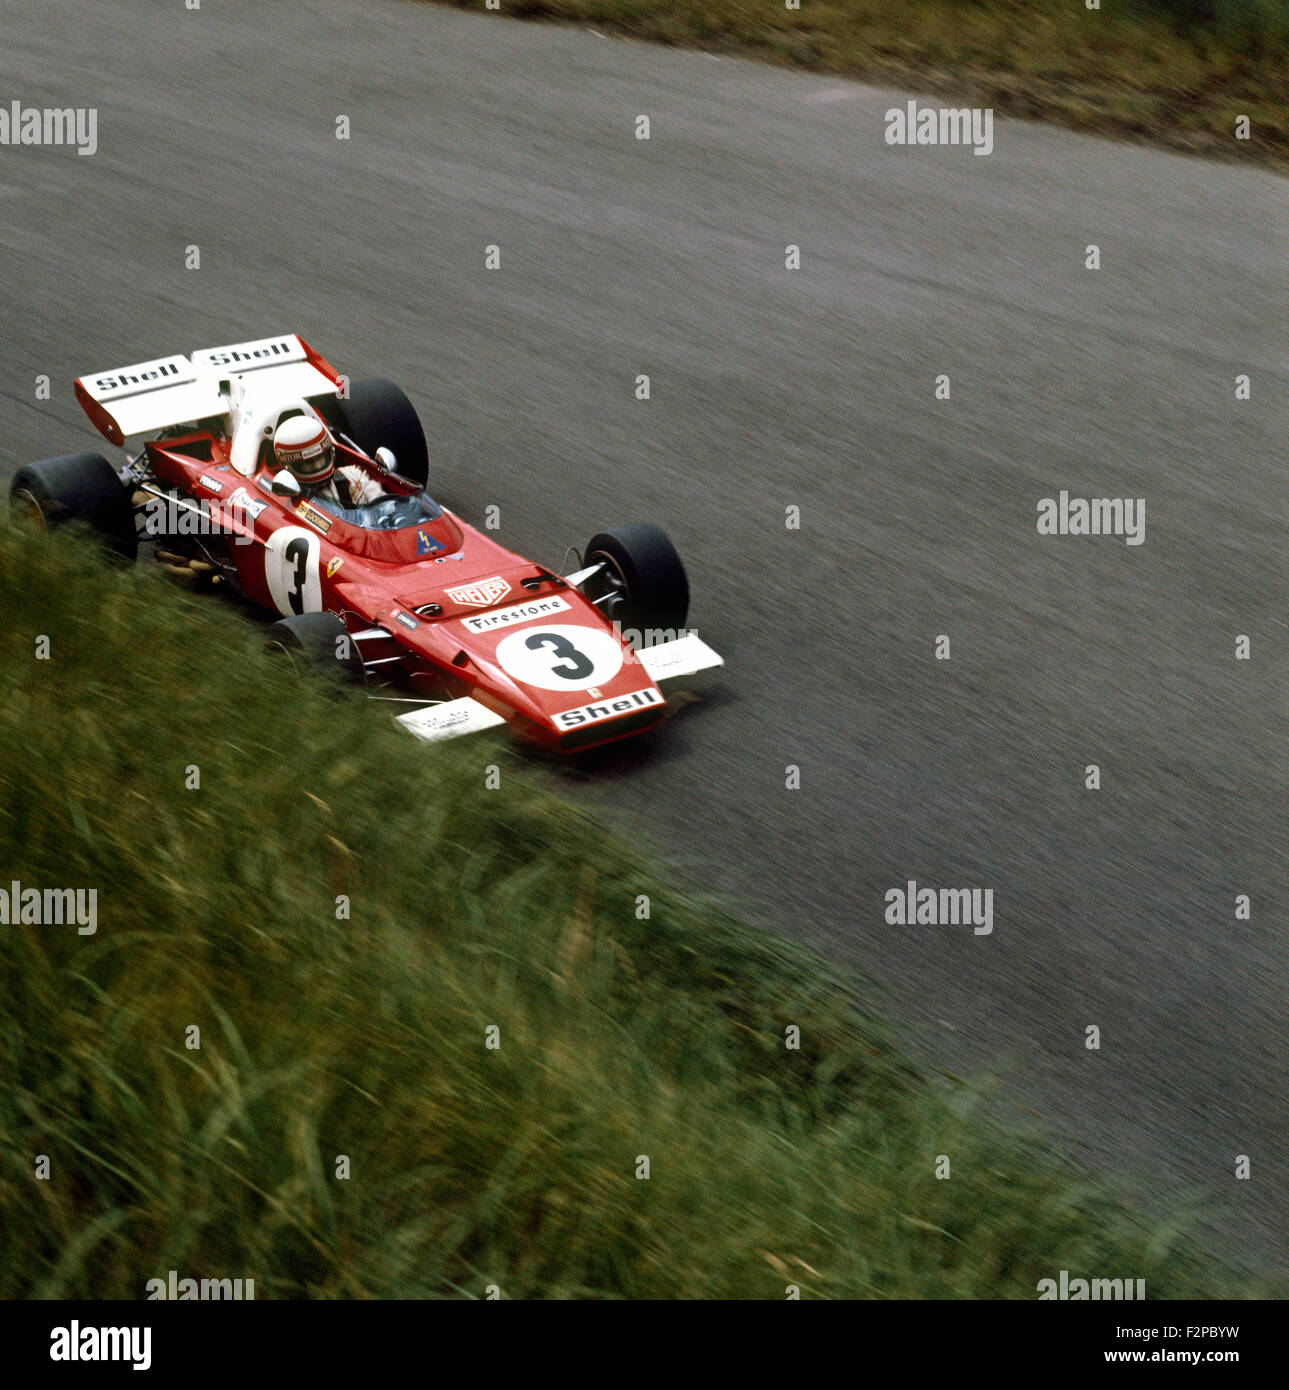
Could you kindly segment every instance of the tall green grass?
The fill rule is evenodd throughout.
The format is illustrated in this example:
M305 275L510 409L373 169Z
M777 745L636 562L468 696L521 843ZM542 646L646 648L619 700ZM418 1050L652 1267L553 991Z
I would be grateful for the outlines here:
M1069 1173L1037 1144L987 1123L972 1089L919 1077L823 962L676 890L663 868L534 785L504 742L425 747L400 734L377 704L329 698L261 656L254 626L146 571L104 568L86 546L0 532L0 883L99 890L98 934L51 926L0 926L0 1295L140 1299L150 1277L252 1278L259 1298L485 1297L697 1297L860 1297L1034 1297L1037 1280L1058 1274L1145 1279L1150 1297L1242 1293L1215 1263L1188 1246L1177 1223L1140 1223L1107 1186ZM936 1180L937 1155L949 1156L952 1177ZM788 1025L800 1027L800 1050L784 1046Z

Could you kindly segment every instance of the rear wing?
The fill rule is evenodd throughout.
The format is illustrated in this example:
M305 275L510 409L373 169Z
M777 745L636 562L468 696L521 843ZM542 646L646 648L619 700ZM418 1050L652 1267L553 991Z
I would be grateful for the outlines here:
M111 442L121 446L126 438L230 413L229 389L234 378L242 382L241 402L268 394L280 399L307 399L336 393L342 379L332 366L297 335L292 334L194 351L190 357L178 355L88 375L75 381L75 395L91 422Z

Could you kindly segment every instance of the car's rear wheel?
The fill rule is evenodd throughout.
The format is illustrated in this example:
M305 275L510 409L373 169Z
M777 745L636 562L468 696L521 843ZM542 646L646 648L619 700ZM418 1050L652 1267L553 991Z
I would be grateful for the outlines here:
M335 404L341 430L369 456L374 457L377 448L384 447L394 452L398 474L424 487L428 480L429 462L425 434L415 408L400 388L386 379L364 379L351 384L347 398Z
M593 536L585 551L584 566L601 565L600 573L587 582L586 591L609 619L640 634L636 640L641 646L668 639L657 634L679 635L688 617L689 591L685 569L672 543L661 529L648 523L634 523L608 529Z
M298 670L321 676L342 685L365 681L365 669L356 645L339 616L328 612L316 612L290 616L274 622L269 626L267 647L270 652L286 655Z
M85 453L42 460L19 468L10 486L11 506L17 517L48 530L71 521L86 523L97 533L112 552L132 561L137 553L137 538L129 493L110 463L98 454Z

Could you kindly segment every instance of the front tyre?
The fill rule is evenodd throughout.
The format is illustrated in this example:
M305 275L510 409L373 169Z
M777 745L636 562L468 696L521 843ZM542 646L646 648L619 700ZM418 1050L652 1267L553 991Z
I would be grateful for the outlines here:
M19 468L10 486L10 501L13 512L46 530L72 522L84 522L96 532L110 551L130 561L137 555L137 538L129 493L106 458L89 452L38 461Z
M299 670L321 676L340 687L365 681L365 667L343 621L331 612L314 612L286 617L271 624L268 630L267 648L272 653L285 654Z
M637 640L641 646L679 636L688 618L689 590L685 569L672 543L661 529L649 523L632 523L598 532L587 545L584 566L602 565L601 573L588 582L588 597L596 600L607 618L641 634Z

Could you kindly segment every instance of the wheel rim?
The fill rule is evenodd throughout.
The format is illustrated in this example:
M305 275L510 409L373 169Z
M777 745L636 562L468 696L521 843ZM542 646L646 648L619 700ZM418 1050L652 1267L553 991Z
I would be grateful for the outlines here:
M21 523L42 531L47 531L48 527L45 516L36 497L28 489L18 489L11 496L11 512Z

